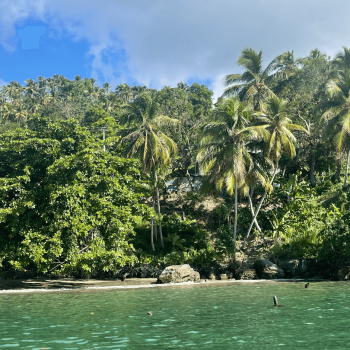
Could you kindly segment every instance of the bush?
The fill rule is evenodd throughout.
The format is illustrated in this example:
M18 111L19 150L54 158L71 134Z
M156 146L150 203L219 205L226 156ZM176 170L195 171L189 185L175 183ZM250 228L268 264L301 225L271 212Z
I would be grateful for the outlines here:
M318 253L318 258L323 260L332 261L334 262L348 260L350 256L350 215L346 214L341 218L336 220L328 227L323 230L323 240L322 244Z

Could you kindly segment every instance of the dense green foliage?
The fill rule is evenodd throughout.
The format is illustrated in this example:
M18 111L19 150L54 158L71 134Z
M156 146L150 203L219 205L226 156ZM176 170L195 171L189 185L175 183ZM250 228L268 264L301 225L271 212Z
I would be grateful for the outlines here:
M227 89L214 105L211 91L204 85L179 83L175 88L165 87L159 91L139 86L119 85L114 89L106 82L101 89L93 79L82 79L79 75L72 81L57 75L50 78L29 79L23 87L15 81L1 88L0 97L0 261L3 269L85 275L115 270L128 263L147 263L164 265L184 262L203 266L234 257L237 237L243 240L255 235L274 238L276 242L271 254L281 257L299 258L312 257L334 261L345 260L349 255L350 238L348 212L350 205L347 188L350 154L349 84L350 70L350 49L344 48L335 58L327 57L315 49L307 57L296 59L292 51L283 52L265 67L262 53L247 47L238 58L243 74L230 74L225 77ZM190 191L185 195L179 194L178 203L167 203L167 180L186 177ZM204 204L208 196L220 196L221 204L209 212Z

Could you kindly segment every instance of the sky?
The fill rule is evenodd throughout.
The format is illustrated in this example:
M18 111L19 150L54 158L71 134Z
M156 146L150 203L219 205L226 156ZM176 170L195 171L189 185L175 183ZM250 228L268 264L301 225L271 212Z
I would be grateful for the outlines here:
M206 84L218 98L223 92L223 78L226 74L242 72L237 65L237 57L246 46L262 51L266 66L276 56L288 50L294 50L295 57L305 57L315 46L328 55L332 56L341 50L342 46L350 46L350 22L348 18L350 11L350 1L346 0L141 0L0 0L0 86L15 80L23 84L29 78L36 79L40 76L49 77L56 74L72 79L77 75L96 79L100 85L107 81L114 87L122 83L143 85L159 89L165 86L176 86L178 82Z

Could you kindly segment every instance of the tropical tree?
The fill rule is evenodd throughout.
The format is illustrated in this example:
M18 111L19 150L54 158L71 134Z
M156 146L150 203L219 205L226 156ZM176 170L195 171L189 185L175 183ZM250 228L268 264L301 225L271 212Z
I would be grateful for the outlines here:
M242 74L229 74L224 77L224 82L227 87L224 92L223 96L237 96L241 99L245 99L251 103L255 110L258 110L261 102L273 93L269 86L274 78L273 73L274 69L274 62L271 62L264 70L263 66L262 51L257 52L251 48L245 48L238 58L237 64L245 69Z
M302 60L300 59L295 59L294 56L294 51L286 51L280 55L275 58L271 63L271 67L276 71L276 75L281 78L285 80L287 80L291 77L299 70L299 66L302 62Z
M347 154L346 167L343 188L346 190L349 165L350 153L350 70L345 67L339 72L338 78L332 79L328 82L326 87L330 98L331 99L324 104L328 107L326 112L322 115L322 119L326 121L328 125L327 130L328 134L333 134L333 141L338 152L344 150Z
M269 181L267 168L270 164L269 159L265 158L262 150L253 143L249 150L251 156L253 160L253 166L250 170L246 177L246 181L249 191L246 191L249 203L250 210L253 218L255 213L252 199L253 199L256 186L259 184L269 192L272 190L272 186ZM264 237L264 235L259 225L257 220L255 218L254 223L259 233Z
M135 256L129 253L134 248L127 242L135 233L134 228L142 219L151 215L151 209L138 201L143 192L142 182L137 160L129 160L102 151L85 128L81 128L76 120L62 121L51 124L49 118L36 118L28 126L34 126L36 130L16 130L0 134L0 144L2 151L0 155L1 166L0 171L0 266L4 263L20 270L34 268L38 271L51 272L92 274L97 271L115 271L120 266L135 263Z
M215 183L219 189L226 188L227 192L235 197L235 210L233 240L235 245L237 231L238 193L239 188L243 192L247 189L246 182L246 175L250 172L253 167L253 160L247 149L248 142L268 137L266 126L248 126L250 117L252 113L252 109L236 97L221 102L214 114L213 120L204 126L201 132L201 147L197 157L203 171L209 175L209 180Z
M132 103L124 105L124 114L121 122L128 126L123 131L124 135L120 142L126 144L125 153L127 157L132 157L136 155L141 159L144 171L148 175L152 174L154 182L159 223L159 231L161 243L161 247L164 248L161 222L161 218L159 197L158 172L163 170L164 167L170 164L172 156L176 155L177 147L175 142L162 131L162 127L176 126L179 124L178 120L159 113L159 105L153 95L148 92L143 93Z
M312 60L321 58L325 58L327 56L323 53L321 53L321 52L318 48L314 48L316 49L311 50L309 54L304 60Z
M119 85L115 88L115 91L118 97L126 102L130 101L132 100L134 96L134 92L130 86L128 84L124 83Z
M287 102L284 100L275 96L272 96L267 99L265 104L263 107L263 112L257 114L257 119L270 131L270 136L265 147L265 155L274 165L274 170L270 182L271 186L278 171L278 164L283 152L285 152L292 159L296 154L295 145L297 140L291 131L298 130L307 133L309 132L303 127L299 125L293 124L286 114ZM247 232L247 237L249 236L250 232L268 192L268 188L266 188Z

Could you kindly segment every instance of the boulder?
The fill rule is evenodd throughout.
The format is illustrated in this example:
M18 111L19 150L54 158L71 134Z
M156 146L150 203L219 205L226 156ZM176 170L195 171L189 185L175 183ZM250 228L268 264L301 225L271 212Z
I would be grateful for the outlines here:
M282 260L278 261L277 265L282 269L287 277L293 277L299 274L299 265L300 263L298 259L292 259L290 260Z
M301 275L307 277L316 276L318 273L317 263L315 259L303 259L301 262L300 269Z
M228 278L226 274L220 274L219 278L220 276L220 280L227 280Z
M210 273L212 274L209 274L208 279L212 280L216 280L216 275L214 273Z
M163 271L158 277L158 281L162 283L173 283L190 282L188 281L195 282L199 282L200 280L200 274L192 269L189 264L186 264L182 265L174 265L166 267Z
M255 262L255 264L256 270L258 274L259 278L266 279L274 279L281 278L285 277L284 271L276 265L266 259L260 259Z
M233 279L233 273L230 271L226 271L225 273L228 279Z
M344 266L337 268L334 273L334 277L341 281L348 280L350 279L350 266Z
M242 269L238 271L237 270L238 275L238 279L245 280L253 280L258 278L257 274L255 269Z

